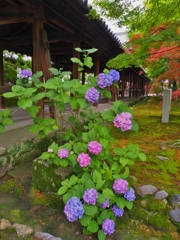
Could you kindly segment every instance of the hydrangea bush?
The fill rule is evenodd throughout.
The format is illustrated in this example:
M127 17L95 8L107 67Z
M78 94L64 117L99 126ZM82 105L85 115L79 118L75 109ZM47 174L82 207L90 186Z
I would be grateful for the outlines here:
M27 86L13 85L11 93L4 94L5 97L18 97L18 105L29 113L34 119L34 123L30 128L30 132L38 132L40 137L44 137L53 130L61 132L58 122L58 115L55 119L51 118L40 119L37 115L38 111L37 102L41 99L45 97L52 101L58 112L64 111L66 103L70 103L72 115L68 119L66 123L67 127L62 129L65 143L59 147L55 141L48 147L47 151L42 154L40 158L51 163L65 168L69 166L72 170L72 174L70 178L65 179L59 189L57 194L62 196L63 201L65 205L64 209L64 213L68 221L73 222L79 220L83 228L83 234L98 233L98 240L104 240L106 236L114 233L116 218L123 217L124 211L131 210L133 206L133 202L136 198L134 189L128 184L129 174L129 165L132 165L135 161L146 160L146 156L141 151L137 145L129 144L121 149L114 147L115 138L113 140L111 129L109 125L113 125L117 130L122 132L131 130L138 131L138 124L133 120L132 110L125 104L119 101L114 102L111 110L104 111L102 114L98 113L93 113L91 108L88 110L89 104L98 102L98 99L101 93L106 97L111 98L110 92L106 88L114 84L115 86L120 77L119 72L113 69L107 70L95 77L89 76L88 80L89 84L82 85L77 79L71 80L65 77L71 73L51 68L53 77L45 83L41 83L39 79L43 74L39 72L31 76L32 81L31 86ZM85 67L93 67L92 58L88 55L96 51L97 49L85 50L76 47L76 50L84 54L84 62L76 58L70 59L74 62L79 64L79 71L82 71ZM60 115L61 121L63 117Z

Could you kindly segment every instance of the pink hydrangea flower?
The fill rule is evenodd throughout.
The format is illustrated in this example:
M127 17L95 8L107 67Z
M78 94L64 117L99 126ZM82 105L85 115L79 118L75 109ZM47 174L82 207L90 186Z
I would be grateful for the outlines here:
M58 158L59 156L62 160L62 158L67 158L69 154L67 149L64 148L59 150L57 156L58 154Z
M81 167L85 167L89 165L90 165L90 161L91 159L89 155L85 153L81 153L80 155L79 153L77 160L79 163Z
M117 114L116 117L115 116L113 123L114 121L114 126L121 129L122 131L126 131L131 129L132 127L132 115L130 113L126 112L122 112L121 114Z
M92 141L88 143L88 149L91 153L96 155L100 153L102 150L102 145L98 142L96 141Z
M122 179L118 179L114 181L113 188L115 192L115 193L119 194L123 194L127 192L128 188L128 184L127 180Z

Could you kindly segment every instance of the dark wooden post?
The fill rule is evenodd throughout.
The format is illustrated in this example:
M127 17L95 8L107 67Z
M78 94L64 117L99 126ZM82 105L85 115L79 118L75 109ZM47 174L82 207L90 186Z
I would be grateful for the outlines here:
M136 89L137 95L136 93L137 96L135 97L139 97L140 92L139 91L140 87L139 80L139 76L137 76L136 78L137 80Z
M3 59L3 43L0 43L0 89L4 84L4 74ZM0 108L3 108L1 109L5 108L5 102L3 97L1 95L0 97Z
M72 78L75 79L79 79L79 73L78 69L79 65L80 64L74 63L72 65ZM73 44L73 57L79 58L80 60L80 52L77 52L75 49L75 48L80 47L80 42L78 41L74 41Z
M130 71L129 74L129 83L130 81L129 90L129 98L131 98L132 94L132 75Z
M43 28L43 20L41 19L33 19L33 61L32 59L33 67L33 73L36 73L38 71L42 71L41 59L40 57L41 39L41 32ZM40 109L38 115L43 118L44 118L44 101L43 99L38 102L38 106L40 106Z
M83 70L82 73L82 85L86 84L85 83L85 70Z
M125 70L123 70L120 74L121 85L120 88L121 93L120 94L122 95L119 97L123 99L124 97L125 81Z
M138 97L136 96L137 94L137 78L134 73L133 75L132 73L133 79L133 89L132 96L134 97Z

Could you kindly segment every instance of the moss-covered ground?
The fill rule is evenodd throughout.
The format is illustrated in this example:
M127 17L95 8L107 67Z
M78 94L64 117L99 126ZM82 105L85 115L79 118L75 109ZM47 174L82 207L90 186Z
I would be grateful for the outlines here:
M162 109L160 103L162 99L157 97L152 97L147 99L133 107L133 113L135 121L139 124L139 131L136 133L131 131L123 133L117 132L116 128L112 125L113 134L116 139L115 145L121 147L125 146L129 143L138 144L139 148L147 155L147 161L144 162L140 161L136 162L133 166L130 166L131 175L135 176L137 180L133 187L136 187L148 184L153 185L159 189L157 190L165 190L169 195L167 204L165 204L161 201L155 200L153 196L148 196L144 198L139 197L135 202L135 206L129 214L127 214L126 219L119 219L118 226L117 228L121 230L128 227L130 232L136 233L141 231L146 237L150 236L160 239L180 239L179 231L177 226L173 226L169 218L169 212L171 209L171 198L173 194L180 194L180 135L179 137L180 129L180 103L172 103L169 119L168 123L161 123ZM156 157L160 156L168 158L167 160L161 160Z
M157 239L168 240L176 240L180 239L180 226L172 223L168 213L172 209L171 202L171 195L180 193L180 103L173 103L170 114L169 123L161 123L162 108L159 104L162 99L155 97L151 97L133 107L133 115L135 120L139 125L139 130L137 133L128 131L123 133L117 131L115 127L111 126L114 138L116 138L115 145L121 147L125 146L129 143L138 144L140 148L147 156L147 161L143 162L139 161L129 168L131 176L135 176L136 180L132 183L134 188L143 185L150 184L155 186L160 190L165 190L169 195L167 200L167 204L154 198L153 196L137 197L134 202L134 206L131 211L125 211L123 218L118 218L116 226L116 231L114 235L107 238L108 240L112 239L121 240L130 240L134 239L141 240L153 240ZM96 240L97 236L83 236L81 230L83 229L76 223L70 223L66 221L62 211L57 205L57 198L50 199L49 194L38 191L31 186L31 180L17 179L7 176L0 180L0 200L4 199L0 213L0 218L8 218L12 223L17 222L33 226L43 231L48 232L63 239L77 239L82 240L91 239ZM6 237L6 230L0 233L0 238ZM160 160L156 156L164 156L169 160Z

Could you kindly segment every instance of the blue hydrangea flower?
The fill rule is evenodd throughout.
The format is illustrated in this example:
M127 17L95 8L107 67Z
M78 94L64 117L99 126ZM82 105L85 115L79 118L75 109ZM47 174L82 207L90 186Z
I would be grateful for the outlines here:
M93 188L89 189L87 189L84 193L83 198L84 202L90 205L95 205L96 203L96 199L98 198L98 194L96 190Z
M84 210L82 202L76 197L73 197L69 199L64 208L64 213L68 221L73 222L79 219L80 217L81 219L84 213Z
M32 76L32 72L30 70L26 69L22 70L19 72L19 77L23 78L27 78Z
M115 225L114 221L109 219L105 219L102 224L102 229L105 235L110 235L114 233L115 229Z
M117 71L113 69L111 69L108 74L108 75L112 76L113 80L113 82L116 82L120 80L120 73Z
M124 198L128 200L129 201L133 201L136 197L134 189L131 187L129 188L131 189L124 194Z
M98 75L98 83L97 83L99 87L99 88L103 89L112 85L113 81L113 80L112 76L107 74L101 73Z
M107 198L105 202L101 204L100 203L100 207L105 208L109 208L109 199Z
M93 88L89 88L86 93L85 96L86 100L89 102L94 103L98 102L99 94L99 93L96 88L92 87Z
M124 209L120 209L115 203L112 208L112 210L114 214L115 217L122 217L124 213Z

